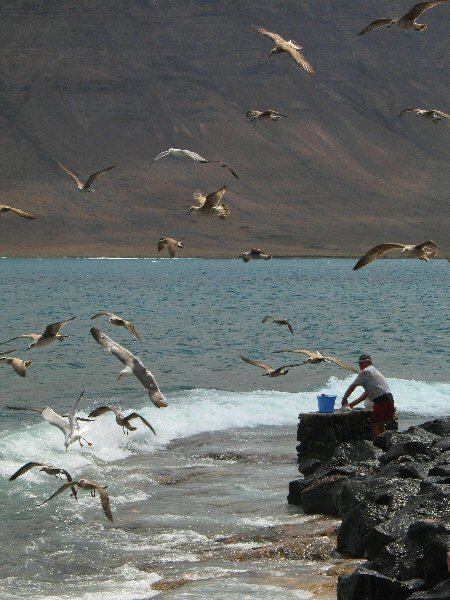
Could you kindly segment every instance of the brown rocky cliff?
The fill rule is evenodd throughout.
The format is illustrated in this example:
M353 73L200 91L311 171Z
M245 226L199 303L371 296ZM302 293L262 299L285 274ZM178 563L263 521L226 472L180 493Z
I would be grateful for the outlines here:
M398 112L407 106L434 107L450 112L448 32L450 4L426 12L420 20L429 26L423 33L383 29L358 38L355 34L376 17L405 12L405 2L298 1L134 0L3 0L0 6L1 61L0 66L0 203L12 204L40 215L33 223L8 214L0 219L0 255L155 255L158 237L165 234L186 241L181 255L234 256L257 244L275 255L299 254L354 255L381 241L419 242L429 238L449 247L450 122L436 124L407 115L397 120ZM225 183L230 187L225 198L233 213L228 221L186 215L195 188L211 192ZM272 42L250 30L255 23L299 42L317 74L308 77L285 54L268 58ZM240 174L237 181L221 167L164 159L151 166L152 157L171 146L191 149L208 158L225 160ZM68 176L56 165L59 160L83 176L115 162L118 167L95 182L91 194L80 194ZM248 123L244 115L249 108L275 108L289 116L279 122Z

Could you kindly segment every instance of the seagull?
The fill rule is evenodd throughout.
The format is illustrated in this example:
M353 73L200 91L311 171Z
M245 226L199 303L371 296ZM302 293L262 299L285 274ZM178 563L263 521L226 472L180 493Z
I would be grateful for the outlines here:
M114 325L123 327L127 329L135 338L141 341L141 339L135 327L134 323L126 320L113 313L101 312L91 317L91 320L97 318L101 316L107 316L110 323Z
M157 248L159 253L166 247L171 258L174 258L177 248L184 248L184 243L168 237L161 237L159 241Z
M274 110L269 109L264 111L255 110L251 110L247 111L246 116L248 118L252 121L257 120L262 120L266 119L274 121L278 121L283 117L287 116Z
M339 359L334 357L324 356L320 351L313 352L308 350L300 349L284 349L282 350L273 351L276 353L282 353L287 352L304 354L308 356L308 358L305 362L300 364L318 364L324 362L332 362L340 367L350 371L354 373L359 373L358 370Z
M222 219L226 219L230 214L231 211L226 203L220 202L227 189L226 184L216 191L206 196L203 192L198 191L194 192L193 199L200 204L191 206L187 214L189 214L193 211L199 211L199 214L202 214L211 216L215 215Z
M76 318L77 317L72 317L72 318L59 322L48 325L45 330L43 334L25 334L17 336L6 341L0 343L0 344L4 344L17 339L27 338L33 340L28 347L27 350L34 347L38 347L42 346L47 345L57 339L60 341L69 336L65 335L62 335L59 333L63 326Z
M41 467L39 470L44 472L49 475L58 477L64 475L68 482L72 482L73 479L69 472L64 469L54 467L43 463L33 462L28 462L17 470L9 479L9 481L13 481L33 468L37 467ZM77 500L77 493L76 489L72 486L72 494Z
M101 170L91 174L85 182L81 181L76 174L75 174L69 169L59 162L58 164L69 176L73 178L76 184L78 190L84 193L92 191L91 186L94 181L102 174L114 168L117 165L113 165Z
M121 346L93 326L90 331L95 340L101 345L113 354L123 363L127 366L119 374L118 381L122 376L135 375L147 390L149 397L153 404L159 408L167 406L164 396L161 392L154 377L147 367L136 357L130 352Z
M252 26L253 29L259 34L269 38L275 43L275 47L271 51L269 57L273 54L277 54L287 52L296 63L304 70L310 74L314 74L314 69L310 63L305 58L300 51L302 47L292 40L287 41L277 34L260 27Z
M25 377L27 373L27 368L32 365L33 360L27 360L25 361L21 359L11 357L1 356L0 361L12 366L15 372L21 377Z
M425 11L434 7L442 4L448 0L434 0L426 2L418 3L404 15L398 18L384 18L375 20L368 25L356 35L362 35L385 26L387 27L396 26L401 28L419 31L426 29L427 25L416 23L416 19Z
M450 119L450 115L442 111L435 109L406 108L400 112L399 117L408 112L416 112L416 117L420 116L426 119L430 119L436 124L443 119Z
M217 163L222 167L230 171L231 174L237 179L239 179L238 175L235 172L229 165L221 161L217 160L210 160L203 157L195 152L185 149L168 148L169 149L160 153L153 159L153 163L158 160L167 156L172 156L176 158L191 160L201 163Z
M299 366L304 363L289 364L281 366L276 369L262 362L256 361L245 357L240 354L240 358L247 363L261 368L266 371L263 376L273 377L277 377L282 375L286 375L289 371L288 366L289 368Z
M28 219L36 219L37 217L20 209L6 205L4 205L0 204L0 213L12 212L23 218Z
M135 412L132 413L125 417L115 406L100 406L89 413L88 417L93 418L104 414L109 411L114 412L116 419L116 423L123 428L123 433L128 435L128 431L135 431L137 428L131 425L130 421L134 419L139 418L156 436L156 432L150 423L141 415Z
M288 321L286 319L272 316L268 315L263 318L262 323L271 322L281 326L287 326L293 336L293 331L292 327Z
M108 493L106 491L106 486L102 486L95 481L84 479L80 479L77 481L72 481L64 484L53 494L42 503L43 505L70 487L75 486L81 489L90 490L92 498L96 496L96 492L98 491L104 513L109 521L113 522L112 512L111 511Z
M238 256L245 262L249 262L251 260L257 260L259 259L268 260L272 258L272 255L270 255L266 254L263 250L256 248L252 248L250 251L242 253Z
M397 243L384 243L376 246L367 251L365 255L360 258L353 268L353 270L357 270L372 262L386 253L396 249L401 249L401 253L414 258L418 258L421 260L428 261L437 255L438 246L433 241L429 240L416 245L408 245Z
M73 403L68 415L68 421L49 407L39 408L19 407L7 406L8 409L15 410L26 410L40 413L43 418L50 424L61 430L65 437L64 445L66 450L73 442L78 441L81 447L84 447L80 440L84 440L88 446L92 446L92 443L88 442L83 436L87 429L81 429L77 420L90 421L90 419L77 418L75 413L78 405L86 390L83 390L77 399Z

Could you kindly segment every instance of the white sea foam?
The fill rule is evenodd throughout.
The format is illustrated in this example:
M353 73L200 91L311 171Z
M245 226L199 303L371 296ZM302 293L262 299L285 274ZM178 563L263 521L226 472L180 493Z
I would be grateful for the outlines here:
M343 380L331 376L326 386L320 390L312 392L291 393L271 391L233 392L210 389L193 389L173 398L168 398L169 406L163 410L155 410L152 406L144 408L140 411L152 424L158 433L156 437L145 427L138 423L138 430L125 437L121 428L115 425L113 418L102 417L90 425L86 438L94 443L92 449L86 446L82 449L71 447L64 457L64 466L77 472L90 465L110 463L134 454L150 453L167 445L174 440L206 432L246 427L295 425L300 412L317 411L317 394L323 392L337 394L336 405L340 405L342 394L355 377L350 376ZM44 422L4 433L0 464L0 475L9 475L25 462L36 459L53 464L60 462L64 442L60 431ZM402 413L428 419L447 416L450 397L450 384L390 379L390 383L401 422ZM24 475L31 481L36 481L36 474Z

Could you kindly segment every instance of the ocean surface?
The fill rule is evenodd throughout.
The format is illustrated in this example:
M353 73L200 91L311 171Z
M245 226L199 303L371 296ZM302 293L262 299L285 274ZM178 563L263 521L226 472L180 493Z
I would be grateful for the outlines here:
M0 598L144 599L166 594L173 598L334 598L325 585L337 557L325 561L242 558L240 554L262 544L253 533L267 527L314 526L314 519L286 503L288 482L298 476L296 465L296 426L299 412L316 410L318 392L336 392L339 399L354 375L331 364L298 366L278 379L262 378L263 371L240 360L239 354L276 365L304 360L299 354L272 354L275 349L307 348L336 356L356 366L359 354L367 352L392 385L401 428L449 413L450 267L447 261L381 260L358 272L352 272L353 259L289 259L244 263L238 260L164 259L0 259L1 303L0 342L23 333L41 333L47 324L76 316L62 331L71 337L42 348L27 350L27 340L16 340L2 347L18 349L13 355L34 360L26 378L19 378L8 365L0 364L1 390L0 502L2 507L0 582ZM85 433L93 447L72 444L65 453L62 433L44 422L38 413L10 411L5 406L51 407L64 415L84 387L80 415L108 402L119 405L123 412L137 410L156 428L156 436L136 420L137 430L125 436L111 413L98 418ZM65 492L44 506L40 504L64 482L34 470L11 483L7 478L28 460L66 468L75 479L84 476L108 486L114 523L106 521L98 498L80 490L78 503ZM156 410L135 377L116 380L122 363L96 343L88 331L92 324L140 357L153 373L170 406ZM107 310L134 321L142 342L102 318L91 321L90 316ZM284 327L260 323L266 314L286 317L292 324L294 336ZM153 588L159 581L187 580L186 584L166 593Z

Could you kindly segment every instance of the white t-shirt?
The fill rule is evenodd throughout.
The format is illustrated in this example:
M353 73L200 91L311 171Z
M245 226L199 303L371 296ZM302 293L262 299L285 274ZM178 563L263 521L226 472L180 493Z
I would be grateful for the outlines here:
M353 383L353 385L363 387L368 397L368 401L372 401L383 394L391 393L389 386L385 377L372 365L370 365L361 371ZM365 406L369 407L365 403Z

